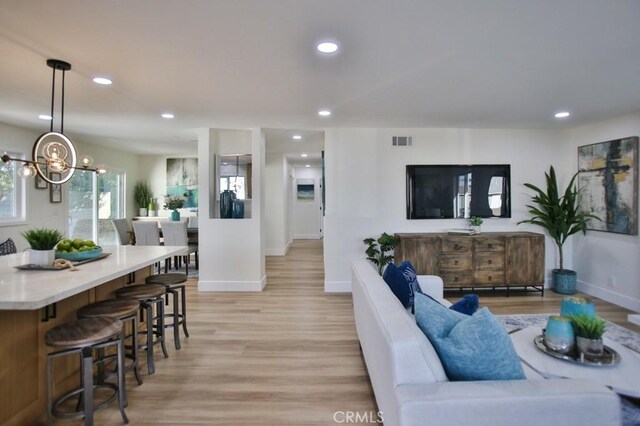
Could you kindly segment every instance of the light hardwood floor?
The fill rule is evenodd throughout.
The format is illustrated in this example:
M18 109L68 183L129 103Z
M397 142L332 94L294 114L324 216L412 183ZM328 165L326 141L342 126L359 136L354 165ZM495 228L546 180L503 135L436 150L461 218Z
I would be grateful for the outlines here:
M176 352L169 338L169 359L156 354L156 375L143 375L144 384L138 387L130 376L128 382L129 404L127 412L132 425L170 424L227 425L231 424L292 425L334 425L333 416L336 411L376 412L375 402L357 340L353 318L351 294L324 294L322 241L295 241L286 257L267 257L267 286L262 293L197 293L195 280L188 283L189 339L182 339L182 349ZM481 293L480 299L483 306L489 306L494 313L544 313L558 311L561 296L548 290L543 298L536 294L504 296ZM627 311L597 300L598 312L606 318L631 328L625 320ZM96 414L96 424L109 425L121 423L118 411L113 405ZM458 295L446 295L453 301Z

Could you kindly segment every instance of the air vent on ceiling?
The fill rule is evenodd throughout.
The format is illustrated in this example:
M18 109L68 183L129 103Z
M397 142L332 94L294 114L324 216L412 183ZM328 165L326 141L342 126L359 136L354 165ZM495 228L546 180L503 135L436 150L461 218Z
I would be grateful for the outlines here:
M412 137L410 136L393 136L392 139L392 145L395 146L412 146Z

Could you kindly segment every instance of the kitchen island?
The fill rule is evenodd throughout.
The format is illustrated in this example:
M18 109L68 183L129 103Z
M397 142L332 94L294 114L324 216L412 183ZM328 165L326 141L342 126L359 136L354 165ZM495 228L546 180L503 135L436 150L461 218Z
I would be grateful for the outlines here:
M103 246L104 252L112 254L104 258L77 266L77 272L70 269L56 270L19 270L14 267L28 263L28 252L0 257L0 424L38 424L45 416L45 360L47 349L44 343L44 335L50 328L75 319L76 311L83 306L97 301L113 298L115 289L128 285L133 272L137 283L144 283L144 278L150 274L153 264L173 256L183 255L187 253L186 247L156 246ZM76 383L78 365L66 362L54 367L54 395Z

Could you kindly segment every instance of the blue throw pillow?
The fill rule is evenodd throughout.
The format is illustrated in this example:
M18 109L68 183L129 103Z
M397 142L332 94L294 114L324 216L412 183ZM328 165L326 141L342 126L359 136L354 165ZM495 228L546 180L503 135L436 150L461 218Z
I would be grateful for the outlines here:
M382 277L392 291L405 308L410 308L413 313L413 299L415 294L421 291L418 282L418 277L412 264L407 260L406 260L397 266L392 263L388 264L384 271Z
M479 302L477 294L465 294L462 299L450 306L450 309L468 315L473 315L478 308Z
M417 294L415 298L416 320L418 325L428 338L436 350L450 381L501 380L513 380L525 378L524 372L514 347L504 328L495 318L486 307L480 310L471 317L446 308L437 302L421 294Z

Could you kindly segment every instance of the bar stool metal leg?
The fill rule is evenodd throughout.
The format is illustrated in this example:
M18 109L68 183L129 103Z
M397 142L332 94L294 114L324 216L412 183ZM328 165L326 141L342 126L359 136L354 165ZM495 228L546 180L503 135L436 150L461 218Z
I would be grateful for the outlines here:
M186 337L190 337L187 328L187 320L186 316L187 311L186 304L186 286L182 286L181 289L181 295L182 301L181 299L182 311L182 325L184 333Z

